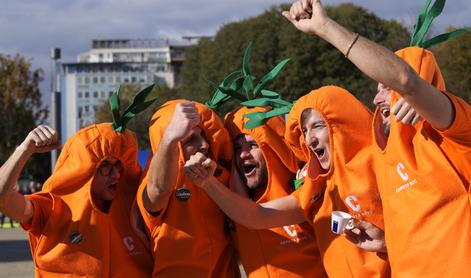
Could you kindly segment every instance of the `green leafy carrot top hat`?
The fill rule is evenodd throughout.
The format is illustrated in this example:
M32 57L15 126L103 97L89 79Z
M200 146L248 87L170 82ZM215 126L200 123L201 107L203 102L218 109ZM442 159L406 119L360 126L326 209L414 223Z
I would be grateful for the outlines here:
M127 123L135 116L139 113L143 111L151 105L157 98L153 98L149 100L146 100L153 88L154 88L155 84L153 84L139 91L134 97L131 103L125 110L121 116L120 111L120 102L119 98L120 86L118 86L117 90L111 95L109 102L113 119L112 127L115 131L119 132L123 132L126 128Z
M224 80L218 85L211 81L210 82L216 90L212 98L204 104L210 108L215 109L232 98L240 101L242 106L253 107L268 106L273 108L265 112L256 112L244 115L249 118L244 127L247 129L252 129L264 124L269 118L288 113L292 107L292 103L283 100L277 92L265 89L265 86L278 75L281 70L289 61L289 59L283 60L264 76L263 76L255 86L254 83L256 77L252 75L249 69L249 63L253 44L250 42L247 47L243 58L242 69L234 71L224 78Z
M424 39L431 25L432 21L442 13L446 0L439 0L435 1L431 8L430 5L432 0L426 0L422 8L414 25L411 36L410 46L415 46L426 49L445 41L450 40L462 34L468 30L464 29L458 29L454 31L447 33L442 34L435 37L426 41Z
M425 41L425 38L433 20L440 15L444 7L446 0L437 0L431 6L431 0L426 0L418 16L412 31L411 36L410 46L395 52L396 55L400 57L414 69L422 79L427 81L441 91L446 91L445 83L436 60L432 52L425 49L446 41L450 40L462 34L468 30L464 29L460 29L447 33L442 34ZM393 92L391 100L391 106L401 97L397 92Z

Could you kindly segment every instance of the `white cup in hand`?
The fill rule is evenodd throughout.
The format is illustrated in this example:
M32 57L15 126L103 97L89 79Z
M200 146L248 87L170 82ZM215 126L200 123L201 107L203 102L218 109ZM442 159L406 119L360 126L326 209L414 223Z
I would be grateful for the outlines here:
M348 229L351 225L351 222L353 217L349 214L345 212L339 211L334 211L332 212L331 223L331 231L336 234L342 234L347 227Z

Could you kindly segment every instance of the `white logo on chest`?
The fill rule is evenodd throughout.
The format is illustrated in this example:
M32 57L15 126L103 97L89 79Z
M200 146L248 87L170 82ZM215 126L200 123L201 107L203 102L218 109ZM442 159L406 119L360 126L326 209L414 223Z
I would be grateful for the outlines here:
M126 247L128 250L128 251L132 252L135 248L134 242L133 238L129 236L125 236L124 238L123 236L123 242Z
M291 225L289 226L283 226L283 228L287 234L291 237L296 237L297 235L297 231L295 225Z
M400 162L399 162L396 167L397 172L399 176L400 176L402 180L407 181L408 181L409 177L407 173L405 171L404 173L405 166Z
M409 174L403 170L405 170L405 165L404 167L403 163L399 162L396 167L397 172L398 174L405 183L401 185L395 189L395 192L398 193L415 185L416 183L417 185L417 180L415 179L410 180Z
M351 195L345 198L345 202L353 211L357 212L361 210L361 207L359 203L358 204L358 199L355 195Z

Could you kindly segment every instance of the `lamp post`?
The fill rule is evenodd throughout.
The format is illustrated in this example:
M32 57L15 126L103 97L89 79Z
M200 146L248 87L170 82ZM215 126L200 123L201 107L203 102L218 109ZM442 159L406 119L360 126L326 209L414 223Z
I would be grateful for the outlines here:
M57 131L59 142L61 139L61 118L60 120L61 112L61 92L60 94L61 86L60 70L61 48L51 48L50 59L51 57L51 124L53 129ZM56 149L51 152L51 172L53 172L59 153Z

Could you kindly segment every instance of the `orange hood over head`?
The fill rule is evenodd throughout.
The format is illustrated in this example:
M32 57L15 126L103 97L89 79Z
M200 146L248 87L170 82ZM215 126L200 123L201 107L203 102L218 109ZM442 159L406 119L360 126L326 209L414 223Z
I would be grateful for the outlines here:
M91 183L100 163L108 158L113 157L119 159L125 169L123 175L120 180L120 191L119 195L125 195L136 191L141 172L137 157L137 143L135 135L132 131L126 130L121 133L117 132L111 127L111 123L102 123L87 127L79 131L67 141L58 159L56 166L52 175L45 183L42 192L48 192L57 196L64 196L72 194L77 191L85 188L88 190Z
M275 183L279 184L283 187L288 187L288 181L298 169L298 162L294 154L284 140L285 121L279 116L271 118L264 124L254 129L245 129L244 126L248 120L245 116L246 114L260 111L265 112L269 108L259 107L251 108L241 107L225 116L225 125L231 136L234 140L241 134L248 134L254 139L261 150L266 161L268 176L267 188L264 195L257 201L268 201L281 196L271 196L271 194L277 195L277 190L270 190L270 186Z
M285 139L300 160L306 161L310 161L313 152L306 145L305 139L302 131L301 120L301 116L304 110L311 108L317 111L325 121L329 128L330 158L331 163L330 172L334 169L342 168L361 150L371 144L371 130L372 116L369 110L359 101L347 91L339 87L333 86L324 86L300 98L294 105L287 119L285 135Z
M413 68L422 79L428 82L434 86L441 91L446 91L445 83L437 62L434 55L431 51L422 48L416 47L407 47L402 49L395 52L395 54L401 58ZM393 92L391 100L391 104L396 101L401 97L397 92Z
M210 152L218 164L229 168L233 153L232 144L230 137L222 122L216 113L204 105L195 102L200 118L200 126L204 132L205 137L210 146ZM152 149L152 153L156 153L162 137L168 124L169 124L175 110L176 105L183 102L187 102L189 100L179 99L177 100L172 100L165 103L155 112L151 119L149 130L149 135ZM180 150L179 168L180 168L177 184L180 184L184 176L183 173L183 168L185 161L181 149Z

